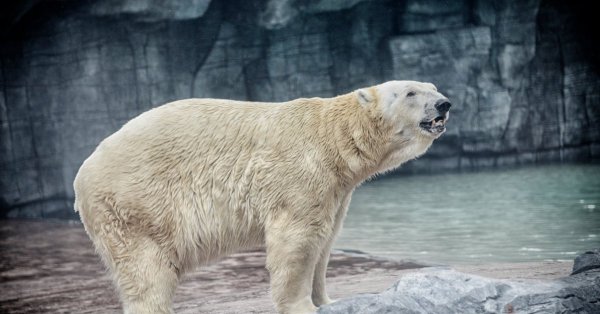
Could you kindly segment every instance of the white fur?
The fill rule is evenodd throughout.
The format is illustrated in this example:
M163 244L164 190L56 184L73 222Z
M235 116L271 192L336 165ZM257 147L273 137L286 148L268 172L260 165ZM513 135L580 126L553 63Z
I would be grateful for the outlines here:
M75 209L79 211L83 223L99 254L113 275L126 313L169 313L175 288L182 275L195 267L244 248L265 245L267 252L267 268L270 272L273 301L280 313L311 313L318 306L332 302L325 292L325 274L331 246L341 226L354 188L370 176L393 168L425 152L436 137L422 133L417 123L426 117L427 106L442 97L430 84L407 81L393 81L330 99L301 99L279 104L256 103L209 99L188 99L167 104L141 114L103 141L81 167L74 183L76 195ZM417 95L406 97L407 91L414 91Z

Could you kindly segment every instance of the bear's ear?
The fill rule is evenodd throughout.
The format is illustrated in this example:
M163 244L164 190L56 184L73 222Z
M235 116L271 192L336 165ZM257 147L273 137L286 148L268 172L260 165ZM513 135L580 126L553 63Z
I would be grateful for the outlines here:
M358 101L361 106L365 107L370 103L372 102L374 97L373 96L368 89L360 89L356 91L357 95Z
M430 83L425 83L427 84L435 91L437 91L437 88L434 84Z

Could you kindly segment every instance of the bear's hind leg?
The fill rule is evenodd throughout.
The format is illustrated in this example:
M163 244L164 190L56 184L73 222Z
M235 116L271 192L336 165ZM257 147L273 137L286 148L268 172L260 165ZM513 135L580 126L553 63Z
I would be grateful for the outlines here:
M178 269L173 265L164 251L159 248L154 242L148 239L144 239L125 257L115 261L115 269L113 272L121 297L125 314L154 313L173 313L172 306L172 301L179 279Z
M172 300L180 275L179 270L172 262L167 252L159 247L155 242L148 238L131 234L127 228L122 228L118 221L109 219L110 223L105 223L103 228L97 228L91 229L90 235L100 256L109 269L112 275L123 305L124 313L128 314L161 313L172 313Z
M89 207L80 206L80 215L86 229L98 253L111 274L123 304L124 313L142 314L147 313L172 313L172 299L180 277L180 267L173 251L169 250L167 245L160 245L146 233L150 230L128 222L132 220L132 211L128 211L118 207L109 197L92 203Z

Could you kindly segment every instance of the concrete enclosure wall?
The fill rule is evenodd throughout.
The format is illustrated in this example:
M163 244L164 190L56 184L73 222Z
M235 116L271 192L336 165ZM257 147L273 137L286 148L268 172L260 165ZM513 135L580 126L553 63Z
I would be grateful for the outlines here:
M299 97L332 96L392 79L428 80L449 96L454 105L448 131L425 156L406 165L401 171L418 172L498 166L549 161L593 160L600 155L600 130L594 121L600 114L600 95L598 34L594 33L594 14L582 4L570 5L564 1L412 0L397 1L337 0L235 0L227 1L193 0L177 1L141 0L53 1L20 1L4 24L0 46L0 216L74 218L72 181L79 166L99 142L137 114L168 101L192 97L206 97L269 101L281 101Z

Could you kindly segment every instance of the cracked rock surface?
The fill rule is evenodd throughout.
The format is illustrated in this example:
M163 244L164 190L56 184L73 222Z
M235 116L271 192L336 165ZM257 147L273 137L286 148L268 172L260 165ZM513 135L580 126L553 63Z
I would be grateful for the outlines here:
M572 275L579 274L579 273L594 269L600 269L600 249L596 249L591 251L588 251L582 254L575 258L573 268Z
M600 254L598 250L583 255L587 261L595 261L594 267L561 279L550 281L516 280L504 280L488 278L459 272L445 268L429 268L417 273L407 274L391 287L379 294L367 294L348 298L320 308L318 314L347 313L515 313L600 313ZM581 260L581 256L576 259L575 267L577 267L577 259ZM590 262L586 266L592 266Z

